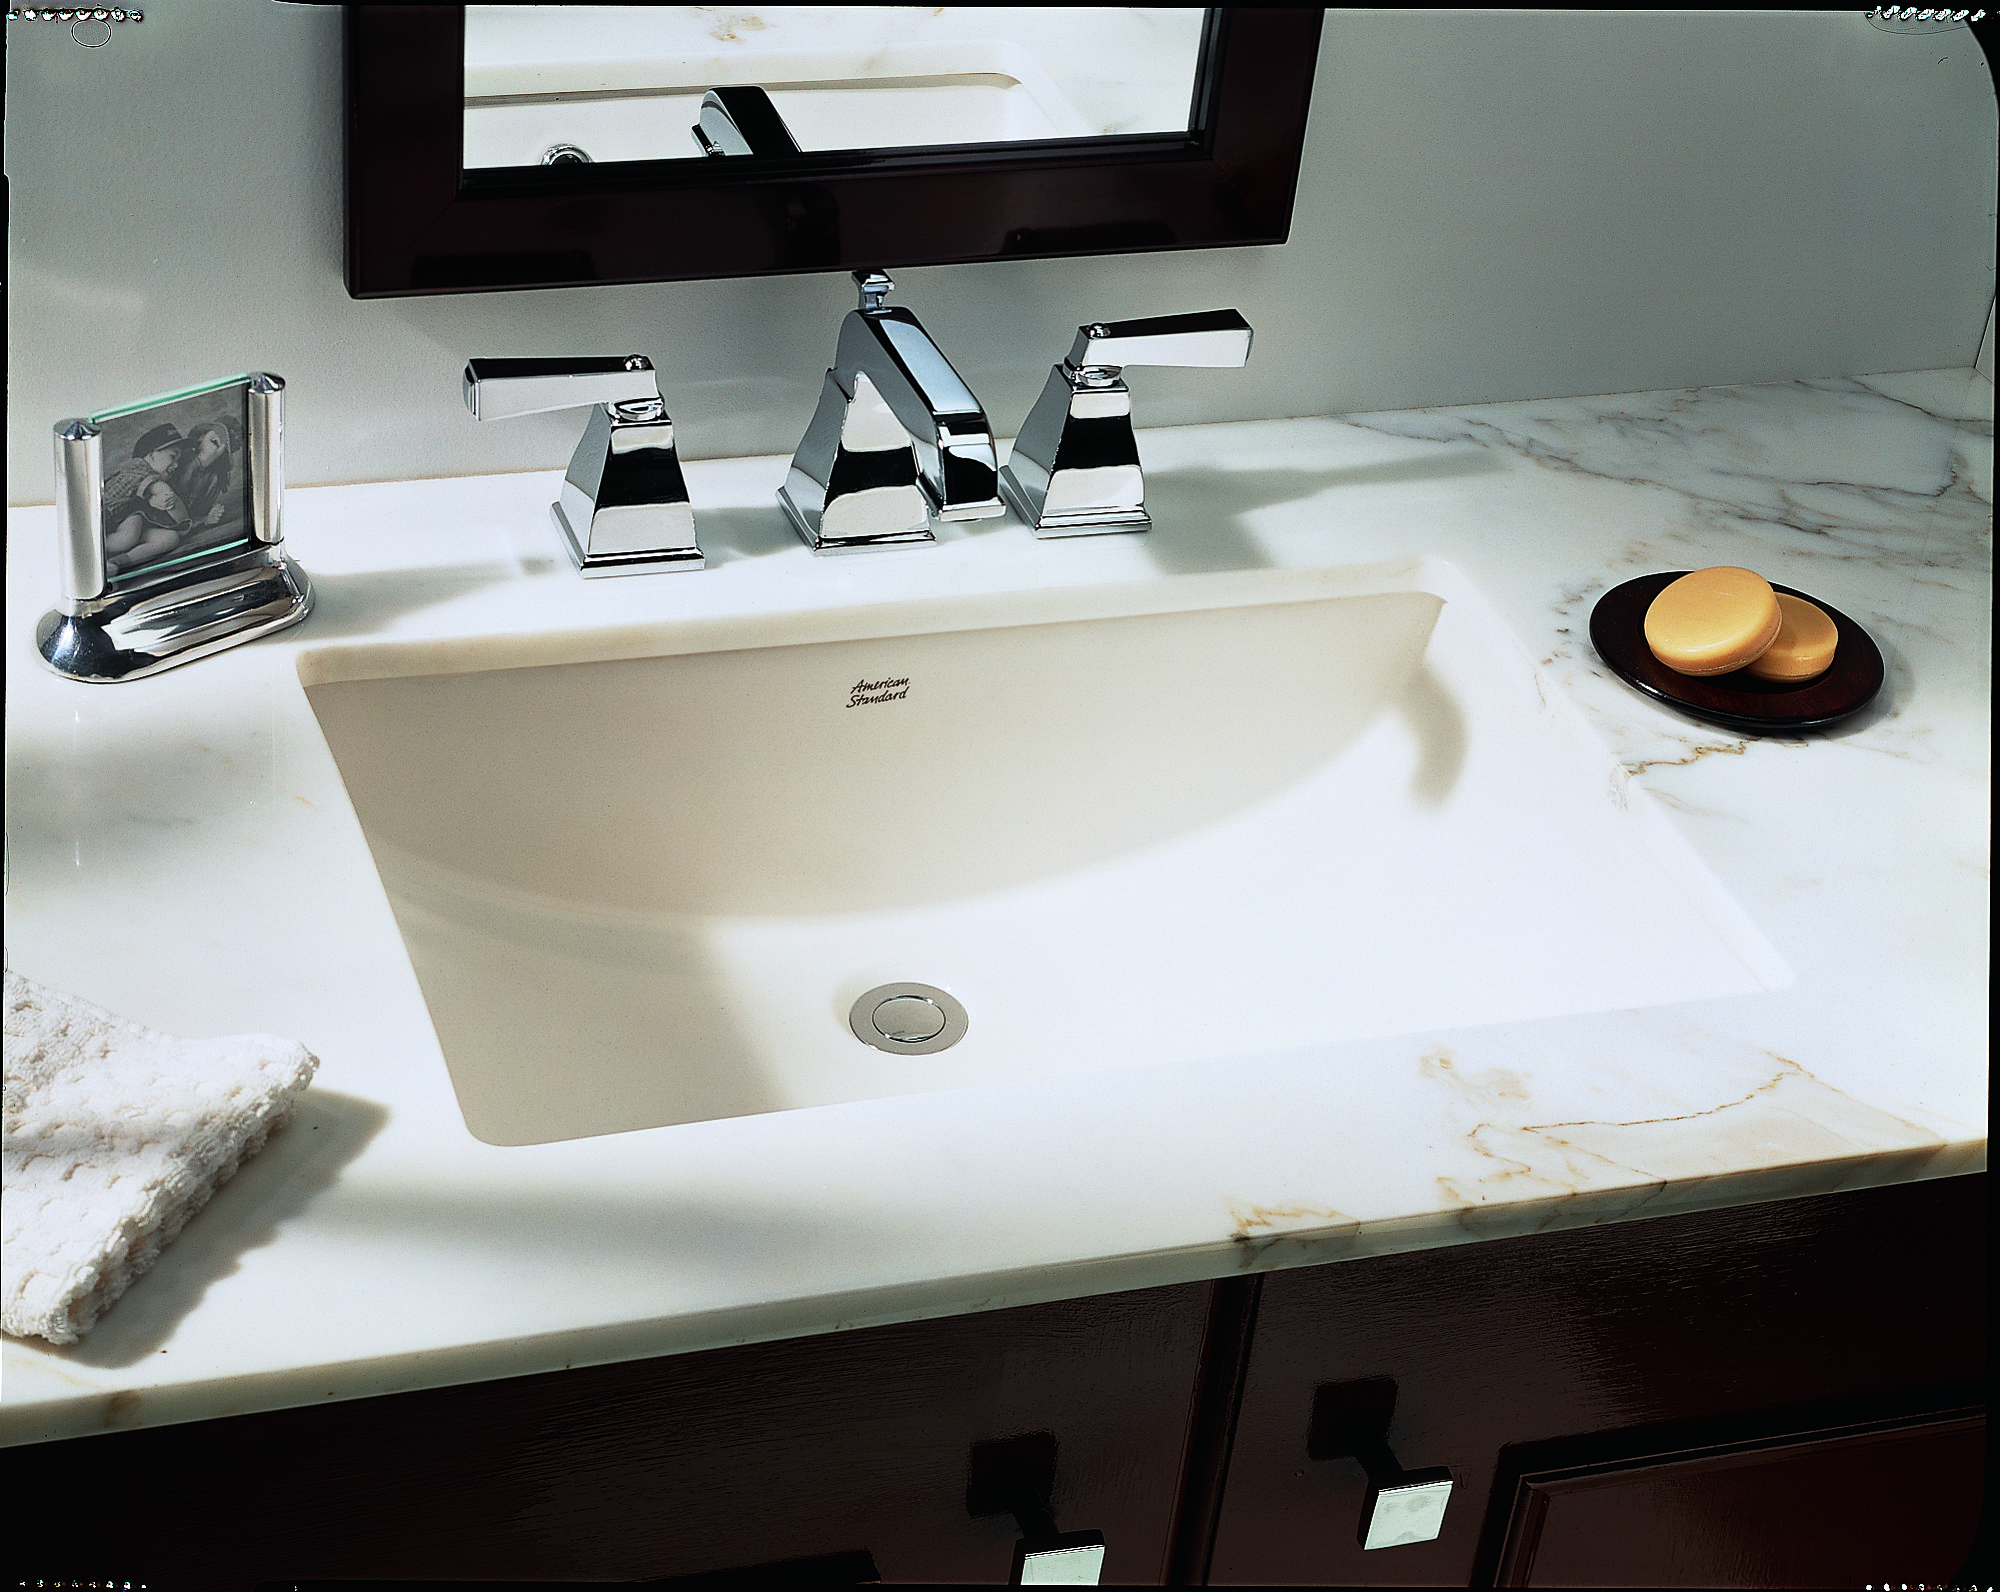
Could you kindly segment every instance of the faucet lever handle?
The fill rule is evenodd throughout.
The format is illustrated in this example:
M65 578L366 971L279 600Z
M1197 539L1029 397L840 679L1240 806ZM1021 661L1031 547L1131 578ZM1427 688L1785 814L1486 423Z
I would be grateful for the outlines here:
M1227 368L1246 364L1252 339L1252 329L1237 310L1225 309L1104 323L1082 325L1065 363L1072 369L1118 369L1128 365Z
M579 407L592 409L550 515L580 573L588 577L703 568L705 559L696 539L693 511L654 368L644 355L610 357L473 359L463 370L463 402L476 419L487 420Z
M464 370L462 389L465 406L478 420L505 418L574 407L662 402L652 361L640 354L621 356L570 358L493 358L469 360Z

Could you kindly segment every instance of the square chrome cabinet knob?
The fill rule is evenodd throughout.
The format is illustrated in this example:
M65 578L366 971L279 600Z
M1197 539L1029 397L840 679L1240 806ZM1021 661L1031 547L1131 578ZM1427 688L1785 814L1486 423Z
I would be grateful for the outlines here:
M1105 1536L1098 1530L1059 1531L1053 1513L1058 1443L1052 1433L1041 1432L974 1445L970 1458L966 1498L968 1514L975 1518L1011 1514L1021 1534L1014 1547L1008 1584L1019 1586L1054 1585L1099 1585L1106 1549Z
M1100 1533L1090 1531L1039 1539L1024 1539L1017 1544L1015 1570L1010 1584L1025 1586L1050 1585L1099 1585L1105 1552L1104 1538Z
M1399 1479L1371 1485L1361 1528L1361 1547L1370 1550L1433 1541L1440 1535L1453 1484L1449 1470L1439 1469L1403 1474Z
M1360 1463L1369 1483L1356 1537L1364 1551L1435 1541L1440 1535L1453 1487L1453 1476L1446 1466L1405 1471L1391 1452L1387 1441L1395 1408L1398 1387L1391 1378L1369 1378L1348 1382L1323 1384L1316 1389L1306 1445L1312 1460L1349 1460Z

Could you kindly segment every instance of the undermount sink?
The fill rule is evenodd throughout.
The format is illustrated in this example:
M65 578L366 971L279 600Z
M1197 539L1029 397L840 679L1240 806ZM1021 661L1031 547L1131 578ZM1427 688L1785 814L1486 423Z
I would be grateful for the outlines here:
M319 648L301 655L300 674L353 802L421 985L467 1126L481 1140L506 1145L1161 1062L1220 1060L1371 1037L1754 992L1789 981L1783 963L1455 569L1432 562L1336 569L1276 569L657 627L653 632ZM891 1054L861 1041L849 1020L862 996L890 985L928 986L962 1008L964 1034L947 1048Z

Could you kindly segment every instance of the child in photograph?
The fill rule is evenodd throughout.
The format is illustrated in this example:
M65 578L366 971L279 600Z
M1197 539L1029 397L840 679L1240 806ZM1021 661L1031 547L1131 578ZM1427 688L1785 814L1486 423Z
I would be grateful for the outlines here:
M182 532L191 528L190 518L170 480L188 444L174 425L165 422L147 431L135 444L132 458L104 482L106 569L113 575L159 558L179 544Z
M188 448L172 478L177 495L195 527L214 528L228 517L234 448L231 431L225 422L217 421L195 426L186 439Z
M182 533L190 528L190 522L170 482L155 476L144 485L132 508L106 540L108 572L119 573L163 556L179 545Z

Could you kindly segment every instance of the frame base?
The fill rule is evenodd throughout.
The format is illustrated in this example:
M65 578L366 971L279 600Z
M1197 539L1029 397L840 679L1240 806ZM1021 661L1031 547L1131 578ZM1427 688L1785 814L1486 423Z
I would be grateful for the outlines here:
M92 605L92 612L74 615L53 611L43 616L36 630L37 653L49 668L68 678L94 683L111 683L145 677L291 626L307 617L315 597L306 572L294 561L274 548L251 553L233 568L220 573L209 571L181 583L144 589Z

